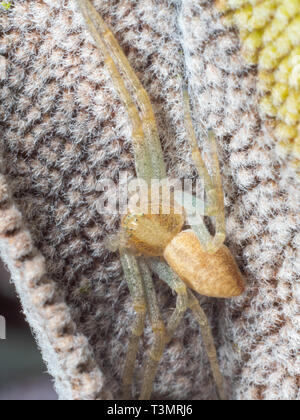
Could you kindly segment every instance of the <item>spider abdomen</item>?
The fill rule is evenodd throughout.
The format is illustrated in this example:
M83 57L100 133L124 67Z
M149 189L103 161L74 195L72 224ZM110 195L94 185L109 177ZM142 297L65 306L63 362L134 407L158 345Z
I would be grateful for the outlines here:
M190 288L203 295L212 297L223 298L228 298L241 295L245 289L244 281L241 273L229 249L224 244L215 254L210 254L204 251L196 235L193 231L189 230L180 233L168 244L164 252L164 257L167 262L176 273Z

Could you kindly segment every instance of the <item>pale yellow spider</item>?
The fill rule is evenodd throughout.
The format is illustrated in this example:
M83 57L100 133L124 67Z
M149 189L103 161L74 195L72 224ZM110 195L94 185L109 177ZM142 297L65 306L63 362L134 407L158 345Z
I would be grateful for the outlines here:
M225 221L223 193L216 144L212 132L208 136L213 159L212 175L210 175L199 151L191 117L188 94L184 93L186 125L192 148L192 156L200 177L204 180L207 200L203 216L214 217L216 222L215 235L211 236L203 221L189 230L181 231L186 221L183 216L172 211L167 215L160 211L156 214L147 213L142 214L128 213L122 221L122 239L118 244L125 275L132 297L136 314L132 329L123 376L124 392L124 399L131 398L134 370L140 338L144 330L146 314L148 313L155 338L144 367L144 376L140 399L150 399L158 366L166 346L172 338L184 314L188 308L192 310L200 326L202 335L221 400L226 398L223 381L218 364L216 351L209 323L196 298L190 288L203 295L214 297L228 298L240 295L244 290L244 281L235 261L228 248L224 245L225 235ZM159 136L152 106L149 98L113 34L89 0L76 0L87 25L103 57L113 82L126 108L132 128L132 137L137 177L144 179L150 185L152 179L162 180L167 177ZM152 278L151 271L170 286L177 294L176 308L167 324L163 322L158 305ZM125 84L124 80L134 95L134 100Z

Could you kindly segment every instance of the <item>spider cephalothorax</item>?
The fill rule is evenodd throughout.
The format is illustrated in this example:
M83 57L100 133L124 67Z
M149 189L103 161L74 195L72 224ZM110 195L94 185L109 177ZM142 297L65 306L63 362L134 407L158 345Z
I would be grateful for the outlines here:
M148 314L154 335L154 340L144 367L144 376L140 399L150 398L159 362L167 344L172 338L186 310L191 309L201 329L202 335L218 390L220 398L226 399L226 394L209 323L199 303L190 288L204 295L227 298L240 295L244 290L244 281L235 261L228 248L224 245L225 235L225 218L223 192L215 138L210 130L207 137L211 161L211 169L209 173L199 150L192 122L188 95L185 90L184 97L186 127L192 150L192 158L205 187L206 197L202 212L198 213L197 221L189 217L189 213L175 211L176 206L172 204L167 212L158 204L158 211L153 213L150 209L143 212L132 210L122 219L121 232L117 235L118 245L124 272L131 293L136 314L133 324L123 376L124 390L124 398L130 398L134 372L140 338L143 333L146 314ZM151 196L151 183L153 179L162 181L167 178L164 160L153 110L149 98L113 34L92 5L88 0L77 0L88 27L103 57L115 86L126 108L132 129L132 138L137 176L147 184L148 191L147 195ZM176 308L166 324L162 320L157 300L151 272L153 272L177 293L177 301ZM204 221L205 215L215 220L215 234L211 235ZM182 230L186 224L192 229Z
M158 211L154 214L151 213L151 208L148 213L138 213L132 212L127 214L122 221L122 226L128 238L128 245L131 249L136 250L143 255L150 257L163 256L165 249L172 240L182 229L185 221L183 214L177 213L174 211L174 207L170 207L168 213L164 213L161 205L158 205Z

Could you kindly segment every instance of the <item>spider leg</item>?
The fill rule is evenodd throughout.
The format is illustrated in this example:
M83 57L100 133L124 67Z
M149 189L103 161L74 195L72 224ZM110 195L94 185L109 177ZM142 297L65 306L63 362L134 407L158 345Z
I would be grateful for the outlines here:
M122 264L125 276L130 290L134 305L134 308L136 312L136 316L133 322L131 330L131 335L128 347L126 360L123 375L123 399L128 400L131 398L132 386L135 363L136 361L139 343L140 338L144 331L146 312L147 305L144 293L143 283L137 260L132 254L124 250L120 250Z
M205 180L204 181L206 191L209 197L213 197L215 193L215 189L213 183L203 159L198 146L198 143L194 129L192 120L190 104L190 98L187 90L185 89L183 93L184 97L184 103L185 123L188 136L192 151L192 157L195 166L201 179ZM209 214L212 210L208 207L206 210L206 214Z
M224 197L220 167L218 155L216 139L213 130L208 130L208 138L210 147L212 162L212 176L213 182L217 196L217 211L215 216L216 222L216 233L212 243L217 250L224 242L226 237L226 223L225 216Z
M182 207L184 208L185 212L186 220L193 230L198 238L204 250L209 253L215 253L224 241L224 239L217 247L215 243L215 238L211 235L204 222L203 216L205 215L205 205L193 195L184 191L183 195L180 191L181 199L178 194L178 200L176 195L174 199L177 199L178 203L182 203Z
M168 322L167 327L167 341L166 343L170 342L173 337L175 332L178 327L181 320L188 307L188 302L187 287L180 279L162 259L156 258L152 258L147 261L149 266L151 270L159 276L159 278L169 285L170 288L176 292L177 298L176 307Z
M157 371L159 363L162 357L166 341L166 329L161 316L154 287L152 276L145 260L142 258L138 260L144 284L144 288L148 307L148 311L153 332L155 336L153 345L152 345L143 370L144 374L143 383L139 400L149 400L153 389L153 385Z
M125 85L121 75L116 65L111 56L109 51L98 30L97 24L95 22L94 15L91 15L90 8L88 7L89 3L87 0L77 0L77 3L85 20L87 26L98 48L103 56L105 64L110 74L113 83L117 90L129 116L132 126L132 134L137 176L146 180L147 182L152 179L153 174L152 173L150 154L147 144L145 142L145 137L142 122L139 115L139 112Z
M137 149L136 156L136 160L145 160L145 156L140 153L139 148L147 150L147 155L148 165L151 169L151 178L147 177L148 182L152 179L162 179L166 178L166 172L161 145L158 133L156 121L152 105L150 99L114 35L95 8L89 0L77 0L91 32L99 49L103 54L107 56L106 63L110 69L111 75L115 85L118 86L119 93L127 109L129 116L139 127L137 133L143 132L142 139L138 137L137 144L141 141L145 142L144 146L134 145ZM116 66L116 63L129 87L134 93L142 118L138 117L138 111L129 95L122 78Z
M203 248L207 251L209 251L209 246L213 240L213 239L206 226L204 222L203 217L205 214L205 203L194 195L190 193L180 191L179 193L175 192L174 197L177 203L185 210L185 214L186 220L196 234Z
M205 346L206 350L210 363L214 379L216 383L218 390L219 396L221 400L227 400L226 391L225 393L223 375L221 374L217 356L216 348L214 342L209 322L205 314L198 301L194 295L191 290L188 289L188 306L192 311L200 327L203 341Z
M149 267L159 276L159 278L169 285L175 292L179 293L178 299L183 288L185 288L186 299L185 304L185 309L181 313L174 324L168 331L168 339L171 339L187 307L191 309L201 329L202 337L210 363L212 371L218 390L219 395L221 400L225 400L227 399L224 387L223 377L220 371L217 356L217 354L209 322L204 312L194 294L186 287L182 281L163 260L153 259L149 259Z
M207 196L207 202L205 208L205 215L215 217L216 225L216 232L214 237L208 240L202 226L200 226L200 230L194 227L193 228L200 240L202 233L206 238L205 242L206 242L208 251L212 253L216 252L224 242L226 237L226 227L225 220L224 199L223 190L218 156L216 140L212 130L208 130L208 144L210 153L211 161L212 177L208 172L207 168L201 155L193 125L191 114L190 99L187 90L184 90L184 97L185 122L192 150L192 157L197 170L201 179L203 179Z

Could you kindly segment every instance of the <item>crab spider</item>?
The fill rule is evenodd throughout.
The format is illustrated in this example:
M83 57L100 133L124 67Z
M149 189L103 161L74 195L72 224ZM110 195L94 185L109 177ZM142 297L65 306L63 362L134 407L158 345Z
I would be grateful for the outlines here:
M145 362L144 375L140 397L141 400L150 399L157 370L165 348L172 338L185 312L190 308L198 322L220 398L226 399L223 378L219 368L215 346L208 320L192 290L206 296L224 298L239 296L244 290L244 281L235 261L228 248L224 245L225 235L225 220L223 192L215 139L213 133L209 132L208 139L212 160L212 169L210 175L199 150L192 122L188 94L184 91L184 102L186 127L192 150L192 158L200 176L204 182L206 193L206 201L203 214L198 217L208 216L216 218L215 236L211 235L202 219L196 226L191 225L189 230L181 230L187 221L182 214L178 214L171 210L167 216L160 210L158 214L129 212L122 220L122 231L123 239L118 245L124 272L132 298L136 315L133 321L123 376L124 399L131 399L134 370L140 339L144 330L146 316L148 312L155 339ZM137 176L147 182L150 190L151 179L164 180L167 176L163 156L153 109L148 95L135 73L113 34L89 0L76 0L85 20L87 27L103 57L111 78L126 109L131 125L135 164ZM162 320L153 283L152 274L153 272L177 294L176 308L166 324Z

